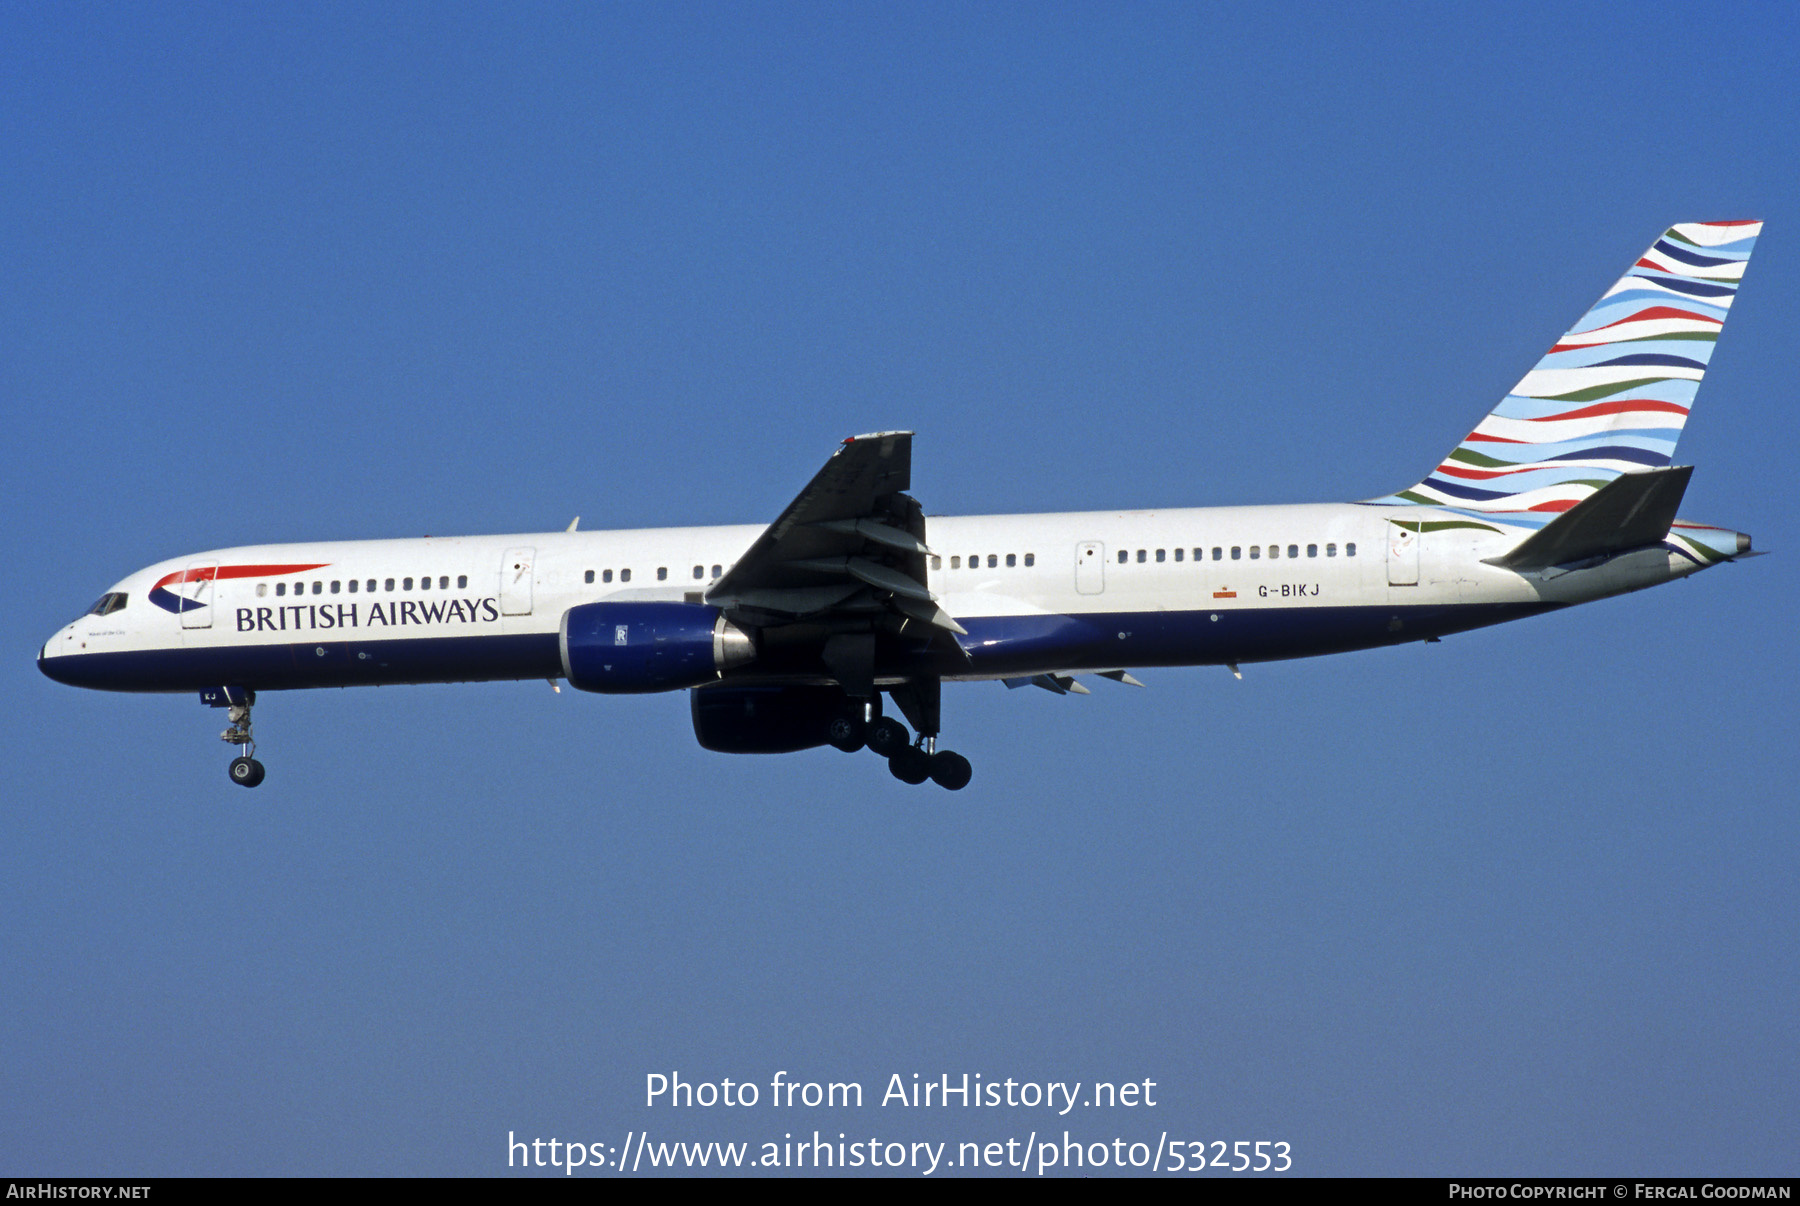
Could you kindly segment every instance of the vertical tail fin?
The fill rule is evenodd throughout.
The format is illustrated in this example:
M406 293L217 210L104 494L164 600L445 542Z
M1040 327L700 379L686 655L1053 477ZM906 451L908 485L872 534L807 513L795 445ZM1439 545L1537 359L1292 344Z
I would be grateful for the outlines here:
M1434 505L1479 512L1515 525L1540 526L1621 475L1668 465L1761 226L1759 221L1684 223L1671 227L1553 347L1456 449L1421 484L1373 503Z

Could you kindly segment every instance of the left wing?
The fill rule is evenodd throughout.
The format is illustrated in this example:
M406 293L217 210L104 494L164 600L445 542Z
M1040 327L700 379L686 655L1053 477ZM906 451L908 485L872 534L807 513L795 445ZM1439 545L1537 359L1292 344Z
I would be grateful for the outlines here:
M921 507L905 491L910 488L911 432L881 432L847 438L821 470L739 560L706 592L706 602L760 624L819 618L894 618L903 629L909 620L959 635L966 631L940 607L926 584L925 524Z

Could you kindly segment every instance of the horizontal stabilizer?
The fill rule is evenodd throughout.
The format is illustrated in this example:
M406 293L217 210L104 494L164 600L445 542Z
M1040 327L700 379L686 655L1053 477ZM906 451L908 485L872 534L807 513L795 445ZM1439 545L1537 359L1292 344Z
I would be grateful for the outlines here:
M1692 466L1677 466L1618 476L1501 557L1487 559L1487 564L1518 571L1537 570L1660 543L1669 533L1692 472Z

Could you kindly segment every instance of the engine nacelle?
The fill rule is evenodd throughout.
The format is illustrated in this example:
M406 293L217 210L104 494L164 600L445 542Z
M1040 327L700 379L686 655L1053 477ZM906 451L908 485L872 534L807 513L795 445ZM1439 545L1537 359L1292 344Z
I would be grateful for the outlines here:
M756 651L749 635L728 621L719 609L696 603L664 602L600 602L573 607L563 617L559 639L563 673L571 685L582 690L605 693L650 693L693 687L716 680L722 671L752 661Z
M743 686L719 685L694 689L690 694L693 728L701 747L723 753L786 753L827 744L830 722L847 711L849 699L838 686L792 685Z

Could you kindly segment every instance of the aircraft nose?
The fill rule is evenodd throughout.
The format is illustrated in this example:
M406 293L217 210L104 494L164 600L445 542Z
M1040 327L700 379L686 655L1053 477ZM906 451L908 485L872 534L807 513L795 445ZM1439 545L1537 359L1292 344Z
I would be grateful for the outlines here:
M48 655L48 641L40 648L37 658L37 662L39 670L54 681L64 681L52 668L55 659Z
M47 677L54 681L68 685L78 685L71 673L75 659L65 656L60 656L52 648L63 634L59 632L53 636L41 646L37 658L38 669Z

